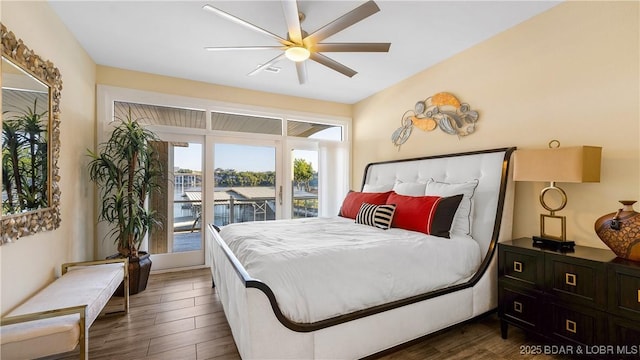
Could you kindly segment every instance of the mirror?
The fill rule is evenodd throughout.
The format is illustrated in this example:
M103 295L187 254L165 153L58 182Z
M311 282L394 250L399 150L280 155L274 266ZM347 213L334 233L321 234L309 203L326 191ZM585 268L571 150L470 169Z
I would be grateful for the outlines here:
M47 148L48 142L47 131L49 127L49 87L27 73L3 57L2 62L2 202L1 214L8 215L36 210L48 207L48 161Z
M2 46L1 78L2 96L2 139L1 167L2 183L0 218L0 244L14 241L23 236L57 228L60 222L59 200L60 196L58 184L59 177L57 164L60 146L59 139L59 102L62 85L60 73L50 61L44 61L3 25L0 23Z

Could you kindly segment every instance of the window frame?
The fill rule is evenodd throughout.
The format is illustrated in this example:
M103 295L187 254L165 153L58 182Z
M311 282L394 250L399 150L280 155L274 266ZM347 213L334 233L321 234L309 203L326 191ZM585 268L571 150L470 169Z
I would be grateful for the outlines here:
M335 202L346 194L350 178L351 144L351 133L352 119L347 117L304 112L226 102L146 91L105 85L97 85L97 143L104 142L110 133L110 123L113 119L115 101L202 111L205 111L206 129L187 128L164 125L150 125L150 129L159 133L170 133L184 136L195 135L204 137L203 152L203 181L208 184L214 181L214 167L207 164L213 164L213 151L215 142L239 141L246 143L277 143L279 150L276 155L277 170L281 175L278 183L283 186L283 198L288 199L291 195L292 173L287 171L290 158L289 149L302 147L320 149L324 144L326 149L338 146L346 151L343 161L347 164L339 169L343 173L338 182L339 186L330 189L337 194L330 201ZM217 130L212 130L211 112L217 112L282 119L282 135L259 134ZM287 125L289 120L338 126L342 126L342 140L313 139L287 135ZM113 253L110 242L97 242L98 254L106 256ZM290 218L290 205L284 200L280 212L282 218ZM213 202L213 191L204 190L203 201ZM213 211L204 214L206 223L213 221ZM102 238L105 232L98 227L98 238ZM331 203L332 208L340 205ZM320 207L324 206L320 200Z

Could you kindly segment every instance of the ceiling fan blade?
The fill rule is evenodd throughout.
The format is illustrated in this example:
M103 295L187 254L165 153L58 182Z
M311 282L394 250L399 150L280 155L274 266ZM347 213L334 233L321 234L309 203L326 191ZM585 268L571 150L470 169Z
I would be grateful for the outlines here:
M279 36L239 18L226 12L212 6L212 5L207 4L203 6L203 9L212 12L217 15L245 27L273 38L280 42L281 44L285 45L289 45L293 44L288 40L284 39Z
M286 49L286 47L280 46L238 46L234 47L204 47L205 50L212 51L216 51L237 50L278 50L276 49L282 50Z
M296 68L299 82L301 85L306 83L307 79L306 61L302 61L300 62L296 62Z
M252 76L273 65L284 58L286 54L282 53L269 61L261 65L257 68L251 72L246 75L251 76Z
M374 14L380 10L376 3L371 0L363 4L328 24L306 37L303 41L306 46L312 46L332 35L333 35Z
M323 43L321 44L316 44L312 49L318 52L388 52L391 44L389 43Z
M309 58L323 65L343 74L344 75L349 77L353 77L357 72L338 62L323 55L318 53L312 52Z
M289 40L297 44L302 44L302 35L298 8L296 0L282 0L282 6L284 15L288 30Z

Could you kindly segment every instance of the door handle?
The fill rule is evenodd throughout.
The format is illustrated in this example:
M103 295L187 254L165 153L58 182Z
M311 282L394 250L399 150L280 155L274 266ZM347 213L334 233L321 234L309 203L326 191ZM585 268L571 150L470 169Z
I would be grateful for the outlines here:
M279 187L278 199L279 197L279 205L282 205L283 203L283 188L281 184Z

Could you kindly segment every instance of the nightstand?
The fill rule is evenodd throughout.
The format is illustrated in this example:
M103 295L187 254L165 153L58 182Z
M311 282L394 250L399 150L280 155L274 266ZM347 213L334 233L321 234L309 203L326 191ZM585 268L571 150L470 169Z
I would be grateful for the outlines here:
M498 287L499 299L498 312L501 323L502 338L507 338L508 325L513 325L558 343L582 345L640 345L640 262L632 262L617 258L611 250L577 246L571 251L556 251L533 246L531 238L521 238L498 244Z
M609 332L612 343L617 345L634 344L640 344L640 263L617 258L608 264L607 280L608 284L608 311L611 315L609 318Z

